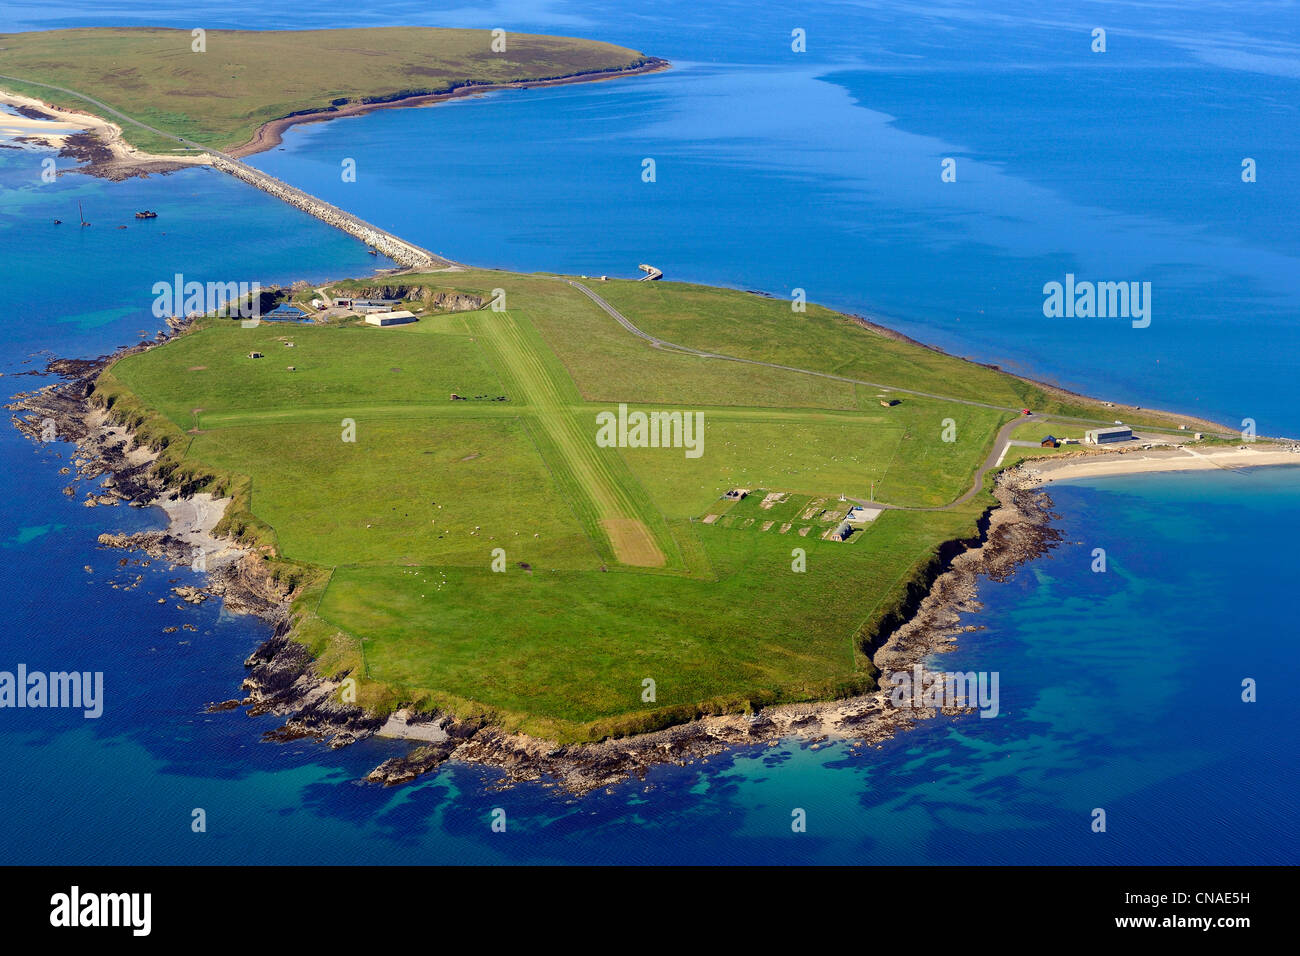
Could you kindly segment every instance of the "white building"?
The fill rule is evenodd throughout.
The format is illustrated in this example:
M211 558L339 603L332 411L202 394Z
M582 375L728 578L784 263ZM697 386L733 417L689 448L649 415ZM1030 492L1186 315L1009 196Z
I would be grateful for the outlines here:
M1101 444L1133 440L1132 428L1120 425L1118 426L1092 429L1085 432L1085 442L1092 444Z
M390 311L370 314L365 317L365 323L381 327L412 323L418 321L417 316L406 310Z

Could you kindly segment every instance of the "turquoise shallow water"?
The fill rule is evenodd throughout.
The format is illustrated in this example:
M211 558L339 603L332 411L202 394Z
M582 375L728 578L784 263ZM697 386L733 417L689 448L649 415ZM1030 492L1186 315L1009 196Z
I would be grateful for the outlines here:
M1010 6L995 18L954 7L838 6L830 13L797 12L818 44L809 66L776 60L796 13L673 4L651 16L630 5L600 21L574 4L511 5L484 19L462 10L441 21L599 35L664 55L680 70L622 83L469 100L300 129L258 164L380 223L467 262L576 272L627 272L653 254L671 275L782 293L804 285L812 298L882 313L922 338L1108 394L1230 418L1254 414L1262 431L1294 429L1294 23L1237 13L1232 37L1209 30L1224 8L1206 7L1180 19L1161 7L1099 6L1117 41L1112 73L1100 75L1060 31L1087 25L1044 4ZM944 658L945 669L998 670L1002 715L933 721L863 754L798 743L733 753L573 802L539 786L490 793L491 771L451 767L411 787L387 791L356 782L397 746L373 742L330 753L308 743L264 745L258 737L274 723L236 714L203 715L206 702L234 695L262 628L213 606L181 610L154 603L177 573L120 566L95 537L158 524L153 513L85 508L59 493L67 450L0 432L0 655L45 670L74 666L105 671L110 705L98 722L61 713L3 712L0 763L18 783L0 795L0 833L13 860L42 862L645 862L1296 863L1293 627L1277 597L1293 591L1300 476L1296 469L1151 476L1053 486L1066 543L1009 582L981 587L981 629ZM69 177L37 185L35 154L0 150L0 257L22 306L0 321L9 393L41 381L14 375L57 355L93 355L154 332L150 286L174 274L267 282L363 273L375 265L359 244L251 190L204 170L118 185ZM1167 306L1148 330L1046 329L1024 290L1071 268L1152 278ZM147 3L120 12L88 11L76 3L5 7L0 30L104 21L284 25L251 6ZM1238 142L1276 172L1258 201L1205 172L1233 162ZM962 194L946 195L927 171L941 155L958 155ZM430 22L436 14L417 5L378 3L374 22ZM336 182L340 151L356 155L358 184ZM660 182L639 183L640 158L661 156ZM351 15L325 5L303 7L323 26ZM1259 703L1240 702L1241 679L1259 679ZM488 813L507 810L508 834L491 834ZM208 811L209 833L188 829L193 807ZM1089 812L1108 810L1107 834L1092 834ZM69 230L79 198L95 225ZM1094 575L1092 548L1104 547L1109 571ZM808 812L805 834L790 832L794 807ZM136 224L138 208L160 209L157 221Z
M383 790L356 780L396 748L371 741L334 754L309 744L267 745L257 738L275 722L199 712L203 703L234 693L242 657L262 636L258 627L209 607L182 612L152 607L164 573L148 572L143 594L114 592L96 578L113 576L115 560L90 546L101 515L81 520L52 488L32 488L67 524L31 541L8 543L25 561L1 564L6 653L36 665L74 657L106 672L110 706L100 721L29 712L0 732L0 764L21 770L22 786L6 790L4 835L12 859L69 862L530 862L1213 863L1296 862L1290 691L1298 676L1291 635L1268 596L1286 589L1293 572L1278 559L1299 531L1294 468L1239 475L1177 475L1119 479L1053 487L1068 543L1008 583L981 587L983 629L940 663L944 668L999 671L1002 713L994 719L935 720L865 753L801 743L736 751L692 767L654 769L647 780L571 801L534 785L490 793L493 771L453 766L411 787ZM1107 547L1110 569L1102 576L1090 571L1092 547ZM193 807L207 809L209 834L188 832ZM1240 702L1242 677L1259 680L1259 703ZM490 812L507 810L508 834L490 833ZM1092 834L1089 814L1106 808L1109 832ZM808 812L808 833L788 829L793 808ZM163 636L163 624L196 623L197 633Z

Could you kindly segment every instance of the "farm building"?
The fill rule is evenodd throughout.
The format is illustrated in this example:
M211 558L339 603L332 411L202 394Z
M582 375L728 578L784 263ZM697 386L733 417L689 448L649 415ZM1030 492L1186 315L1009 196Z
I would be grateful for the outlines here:
M338 308L344 308L351 309L354 300L350 297L337 297L333 299L333 307Z
M1040 443L1040 447L1049 447L1054 448L1060 446L1060 440L1049 434L1042 439Z
M878 403L884 407L891 407L896 406L900 404L900 400L892 399L883 399Z
M848 540L854 530L847 520L842 522L831 535L831 539L842 542Z
M364 314L390 312L394 310L394 306L398 303L398 300L375 300L353 299L351 306L351 310Z
M1122 425L1088 430L1085 434L1085 442L1092 444L1100 444L1127 441L1134 437L1130 427Z
M399 310L400 311L380 312L366 315L365 323L382 327L396 325L407 324L418 321L417 317L409 311Z
M259 351L252 351L248 354L250 359L259 359L263 357L263 353Z

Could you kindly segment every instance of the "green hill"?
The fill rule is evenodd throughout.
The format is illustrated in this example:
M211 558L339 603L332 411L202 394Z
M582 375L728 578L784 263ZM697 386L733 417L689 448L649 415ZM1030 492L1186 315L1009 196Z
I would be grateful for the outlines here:
M607 43L571 38L507 33L504 52L493 52L491 31L407 27L292 31L206 31L204 52L196 52L190 30L111 27L0 34L0 75L0 88L38 97L55 105L91 112L120 123L119 119L76 95L48 89L52 86L87 95L157 130L207 146L229 150L249 141L263 123L295 114L422 93L442 93L464 86L535 81L634 67L648 61L643 54ZM177 144L127 124L122 132L133 145L161 152L173 151Z

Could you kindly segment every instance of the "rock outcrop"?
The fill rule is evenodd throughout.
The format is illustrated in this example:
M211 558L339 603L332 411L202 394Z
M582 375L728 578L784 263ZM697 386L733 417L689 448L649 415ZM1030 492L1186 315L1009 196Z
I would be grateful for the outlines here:
M415 285L376 285L346 290L356 299L398 300L422 303L426 308L441 311L471 311L481 309L486 301L480 296L453 290L437 289Z

